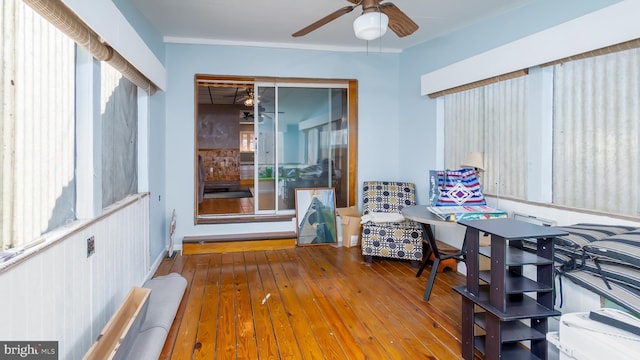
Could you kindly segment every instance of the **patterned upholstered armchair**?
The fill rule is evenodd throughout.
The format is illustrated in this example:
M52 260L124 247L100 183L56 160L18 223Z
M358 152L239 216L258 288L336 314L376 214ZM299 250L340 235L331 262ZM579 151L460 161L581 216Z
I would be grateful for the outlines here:
M420 224L410 220L400 220L400 222L378 222L370 221L363 223L361 249L366 261L371 262L374 256L412 260L412 265L417 267L423 256L423 229ZM415 195L415 187L413 183L401 182L373 181L366 181L363 185L363 219L367 219L367 215L372 215L381 213L394 214L400 214L403 207L416 204ZM384 219L384 215L375 217Z

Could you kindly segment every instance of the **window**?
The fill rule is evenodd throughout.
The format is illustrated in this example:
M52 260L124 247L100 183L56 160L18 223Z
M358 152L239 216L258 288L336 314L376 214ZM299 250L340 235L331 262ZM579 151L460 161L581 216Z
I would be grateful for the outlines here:
M3 103L0 118L0 262L13 257L22 250L43 242L66 235L73 227L62 229L62 225L69 224L80 218L89 219L100 215L100 208L96 208L96 202L106 206L138 191L138 107L138 83L150 94L156 88L118 53L105 44L68 9L59 1L33 1L34 11L21 0L5 0L0 11L3 39L1 43L3 55L0 59L0 99ZM101 114L102 127L94 130L93 92L82 90L94 88L96 65L100 57L103 61L99 62L102 103ZM102 144L102 149L94 149L94 143Z
M240 151L243 152L252 152L255 150L255 146L254 135L253 131L240 131Z
M530 75L444 96L445 146L445 165L450 168L458 167L463 158L471 151L483 151L486 170L482 183L487 193L613 214L640 216L640 164L637 157L640 152L640 52L638 39L625 43L560 60L545 65ZM527 110L527 99L531 97L540 109ZM536 77L535 94L528 86L532 75ZM543 171L543 174L528 174L527 167ZM527 142L534 142L544 147L527 146Z
M137 170L137 87L126 78L122 74L106 63L102 63L101 70L101 96L102 148L102 206L105 207L128 196L137 192L138 185Z
M445 166L450 169L457 169L470 152L478 151L483 153L485 170L481 175L481 182L485 193L526 199L527 139L526 126L528 76L523 76L444 96L445 150Z
M3 105L0 121L1 130L0 145L2 167L0 183L2 187L0 194L1 203L0 218L2 229L0 240L1 250L20 249L31 244L44 233L75 219L75 128L74 93L75 43L20 1L5 1L2 15L3 53L16 55L0 57L2 83L0 93Z
M553 203L574 207L628 215L640 215L640 164L638 160L640 131L640 48L628 50L563 63L554 66L554 84L553 195Z

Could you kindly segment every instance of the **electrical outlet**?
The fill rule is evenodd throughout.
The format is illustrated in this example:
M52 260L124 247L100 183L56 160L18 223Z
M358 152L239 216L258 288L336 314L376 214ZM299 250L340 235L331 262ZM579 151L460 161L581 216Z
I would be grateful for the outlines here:
M95 253L95 241L94 236L92 236L87 239L87 257L89 257Z

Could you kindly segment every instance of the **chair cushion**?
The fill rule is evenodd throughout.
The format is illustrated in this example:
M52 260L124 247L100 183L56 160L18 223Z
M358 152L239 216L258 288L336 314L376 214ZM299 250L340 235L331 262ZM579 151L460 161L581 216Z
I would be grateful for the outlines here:
M423 254L422 228L419 224L408 220L401 223L368 223L363 225L362 242L362 251L363 255L379 256L402 259L415 260L422 260Z
M588 245L584 246L585 254L595 256L599 258L610 259L621 262L626 265L640 269L640 231L630 232L609 237L603 240L594 241Z
M556 238L557 244L574 248L581 248L589 244L594 241L602 240L608 237L619 234L635 230L637 227L625 226L581 223L580 223L575 225L554 227L555 228L567 232L567 235Z
M373 222L376 223L398 223L404 221L405 219L403 215L399 213L371 212L361 217L361 223Z
M640 316L640 291L631 287L611 282L607 285L600 276L584 271L576 271L562 274L573 282L606 298L617 304L625 309L630 311L639 316Z

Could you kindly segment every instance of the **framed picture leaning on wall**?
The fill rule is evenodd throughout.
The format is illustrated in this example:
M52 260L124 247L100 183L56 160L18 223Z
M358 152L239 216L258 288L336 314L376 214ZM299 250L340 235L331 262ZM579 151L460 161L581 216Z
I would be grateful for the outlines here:
M328 244L337 243L336 218L336 210L335 193L334 188L296 188L295 197L296 218L297 230L297 244L300 246L305 245Z

